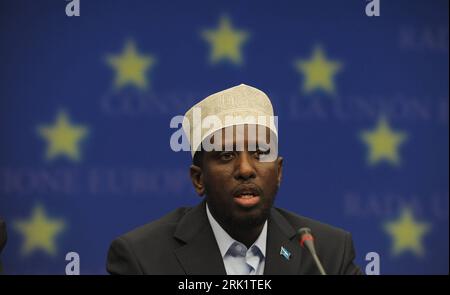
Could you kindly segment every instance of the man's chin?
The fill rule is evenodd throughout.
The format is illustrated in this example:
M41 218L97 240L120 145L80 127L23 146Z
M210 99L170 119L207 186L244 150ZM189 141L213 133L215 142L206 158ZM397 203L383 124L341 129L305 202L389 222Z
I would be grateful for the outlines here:
M266 210L259 208L255 208L252 210L247 209L238 213L241 213L239 214L235 214L232 218L232 220L233 226L237 226L245 228L254 228L255 226L259 226L263 225L266 220L268 219L270 210Z

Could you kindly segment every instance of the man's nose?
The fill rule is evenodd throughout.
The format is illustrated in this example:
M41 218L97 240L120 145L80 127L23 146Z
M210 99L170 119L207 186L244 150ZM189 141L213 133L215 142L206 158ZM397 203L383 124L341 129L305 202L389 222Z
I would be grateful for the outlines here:
M245 152L240 152L242 153L239 153L238 161L236 161L237 165L235 173L235 178L239 180L247 180L256 177L256 173L255 168L250 155L249 154Z

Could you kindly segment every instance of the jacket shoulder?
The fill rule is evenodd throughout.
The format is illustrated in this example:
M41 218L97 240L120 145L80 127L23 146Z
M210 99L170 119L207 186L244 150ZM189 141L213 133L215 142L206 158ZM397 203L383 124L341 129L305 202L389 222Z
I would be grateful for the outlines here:
M162 217L161 218L138 227L120 236L120 238L124 239L133 244L136 243L142 243L144 239L152 240L157 237L161 235L165 235L165 236L173 234L177 225L180 220L186 213L193 208L187 207L178 208Z
M287 210L279 208L275 208L290 224L295 230L297 230L303 227L307 227L310 228L313 235L322 235L336 237L344 237L350 233L342 229L319 221L303 216L297 214Z
M315 245L316 251L324 266L328 274L362 274L361 268L354 264L355 254L352 238L350 233L342 229L307 217L301 216L286 210L277 208L276 210L280 213L295 230L305 227L310 228L315 241Z
M122 235L113 241L108 252L107 265L108 272L112 274L155 274L174 273L183 274L172 253L173 249L179 246L178 241L172 237L179 222L185 214L191 210L191 208L183 207L175 210L155 221L148 223Z

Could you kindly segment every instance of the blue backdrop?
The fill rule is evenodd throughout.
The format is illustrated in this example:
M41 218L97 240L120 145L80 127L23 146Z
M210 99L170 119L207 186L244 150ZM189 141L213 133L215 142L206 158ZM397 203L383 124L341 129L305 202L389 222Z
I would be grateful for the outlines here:
M170 118L185 112L193 103L214 92L242 83L260 88L270 96L279 117L280 153L285 158L283 182L276 201L277 206L352 231L357 253L357 262L364 268L368 251L380 254L382 274L447 274L449 257L449 127L448 112L449 92L448 1L424 1L379 0L380 16L366 16L366 0L344 1L122 1L80 0L80 16L66 16L67 1L1 0L0 7L0 214L7 222L9 241L2 255L5 274L64 274L66 252L75 251L81 256L81 274L104 274L108 244L120 234L160 217L177 207L197 204L200 200L195 194L188 176L190 152L173 153L168 143L174 130L169 127Z

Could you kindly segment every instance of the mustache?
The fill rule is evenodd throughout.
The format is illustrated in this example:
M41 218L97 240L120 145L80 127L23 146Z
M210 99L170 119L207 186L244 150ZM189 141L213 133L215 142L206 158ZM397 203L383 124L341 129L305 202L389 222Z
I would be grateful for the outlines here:
M262 196L262 192L263 193L261 188L255 184L251 183L246 183L248 184L242 184L237 186L232 192L233 196L236 197L240 195L253 195Z

